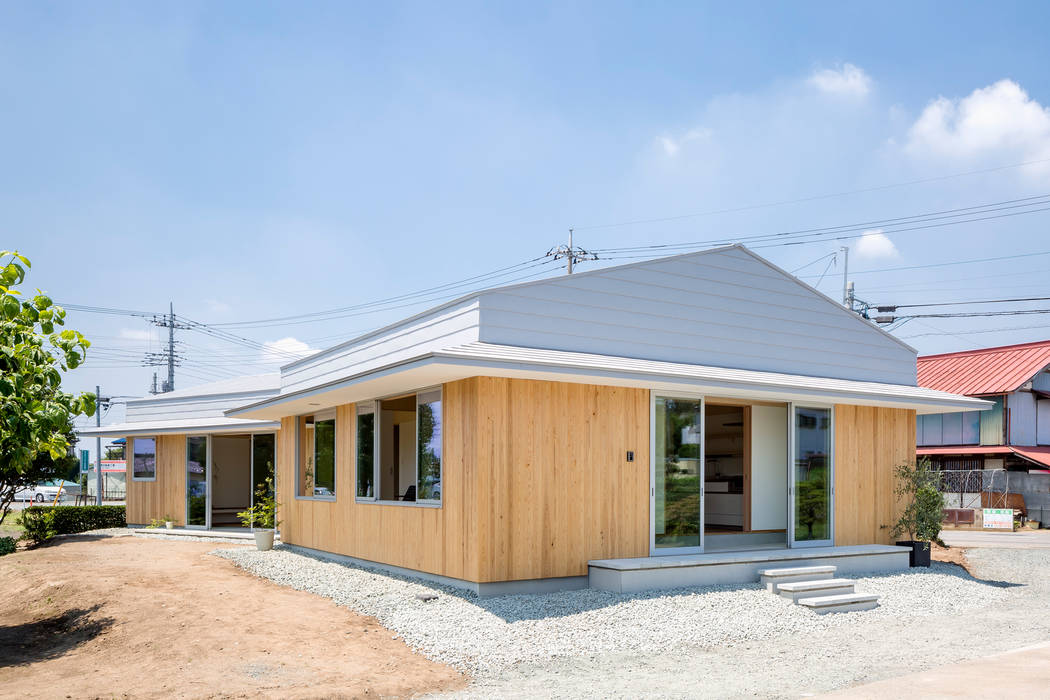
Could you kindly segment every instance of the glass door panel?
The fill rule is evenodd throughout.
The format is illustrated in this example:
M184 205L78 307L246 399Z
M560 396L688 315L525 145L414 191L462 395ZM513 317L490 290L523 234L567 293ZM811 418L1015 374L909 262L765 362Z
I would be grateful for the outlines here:
M274 466L275 460L275 434L261 434L252 436L251 445L252 492L250 496L250 503L254 506L260 492L264 492L272 497L275 480ZM271 479L271 486L267 486L267 478Z
M792 467L791 540L794 547L832 543L833 491L832 434L832 409L796 406L793 410L794 422L792 437Z
M205 436L187 437L186 482L186 492L187 496L186 511L186 526L191 527L200 527L205 528L209 526L208 483L209 479L208 470L208 438Z
M689 399L656 397L654 404L653 514L653 550L668 553L678 550L698 551L702 548L703 422L703 404L701 399Z

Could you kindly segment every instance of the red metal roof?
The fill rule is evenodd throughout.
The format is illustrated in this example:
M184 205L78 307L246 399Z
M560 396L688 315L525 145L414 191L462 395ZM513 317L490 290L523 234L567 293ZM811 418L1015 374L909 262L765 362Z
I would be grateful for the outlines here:
M1050 446L949 446L947 447L921 447L916 450L918 456L929 455L958 455L962 456L969 455L1006 454L1013 453L1035 463L1050 467Z
M1013 392L1050 364L1050 340L1038 342L989 348L977 350L918 357L918 386L953 393L973 396Z

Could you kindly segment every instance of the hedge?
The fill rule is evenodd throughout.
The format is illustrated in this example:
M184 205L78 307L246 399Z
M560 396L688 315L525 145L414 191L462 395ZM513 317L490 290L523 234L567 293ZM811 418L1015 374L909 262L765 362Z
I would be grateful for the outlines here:
M10 537L0 537L0 556L12 553L16 551L16 542L14 538Z
M37 543L44 542L59 534L73 534L91 530L126 526L125 506L30 506L21 512L21 523L25 531L24 538Z

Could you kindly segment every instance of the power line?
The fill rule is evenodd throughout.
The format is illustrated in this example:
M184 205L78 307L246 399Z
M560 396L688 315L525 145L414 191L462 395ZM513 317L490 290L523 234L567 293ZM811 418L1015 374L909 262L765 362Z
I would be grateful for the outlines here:
M629 221L574 227L578 230L590 230L656 223L660 223L730 213L782 206L879 191L975 175L983 174L1050 162L1050 158L1030 161L983 169L872 187L793 199L721 209L689 214L633 220Z
M950 302L900 304L889 306L880 306L879 309L894 310L902 308L951 306L979 304L1012 303L1039 301L1049 301L1050 297L1026 297L1024 298L958 301Z
M802 244L808 242L856 238L856 235L838 235L882 229L884 233L896 233L990 220L1050 210L1050 197L1050 193L1035 196L900 217L851 223L842 225L793 230L745 236L727 237L698 241L612 248L594 249L605 259L617 259L632 257L624 254L648 251L670 251L747 242L787 241L772 245L754 246L760 248ZM1020 208L1024 211L1008 211ZM952 221L943 221L946 219L959 219ZM914 227L909 224L923 224Z
M851 275L872 274L881 272L904 271L908 270L925 269L967 264L973 264L987 262L994 262L1020 258L1050 255L1050 251L1036 252L994 257L948 262L886 268L856 271L852 272ZM802 278L815 277L815 275L809 276L802 276Z

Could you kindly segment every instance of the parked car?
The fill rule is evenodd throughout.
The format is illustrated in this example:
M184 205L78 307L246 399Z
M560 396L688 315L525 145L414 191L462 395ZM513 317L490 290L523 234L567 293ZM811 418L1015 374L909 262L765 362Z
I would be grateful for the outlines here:
M79 495L81 490L80 485L74 482L59 480L54 480L41 483L16 492L15 500L24 501L33 501L37 503L49 503L54 501L56 497L60 493L60 500Z

